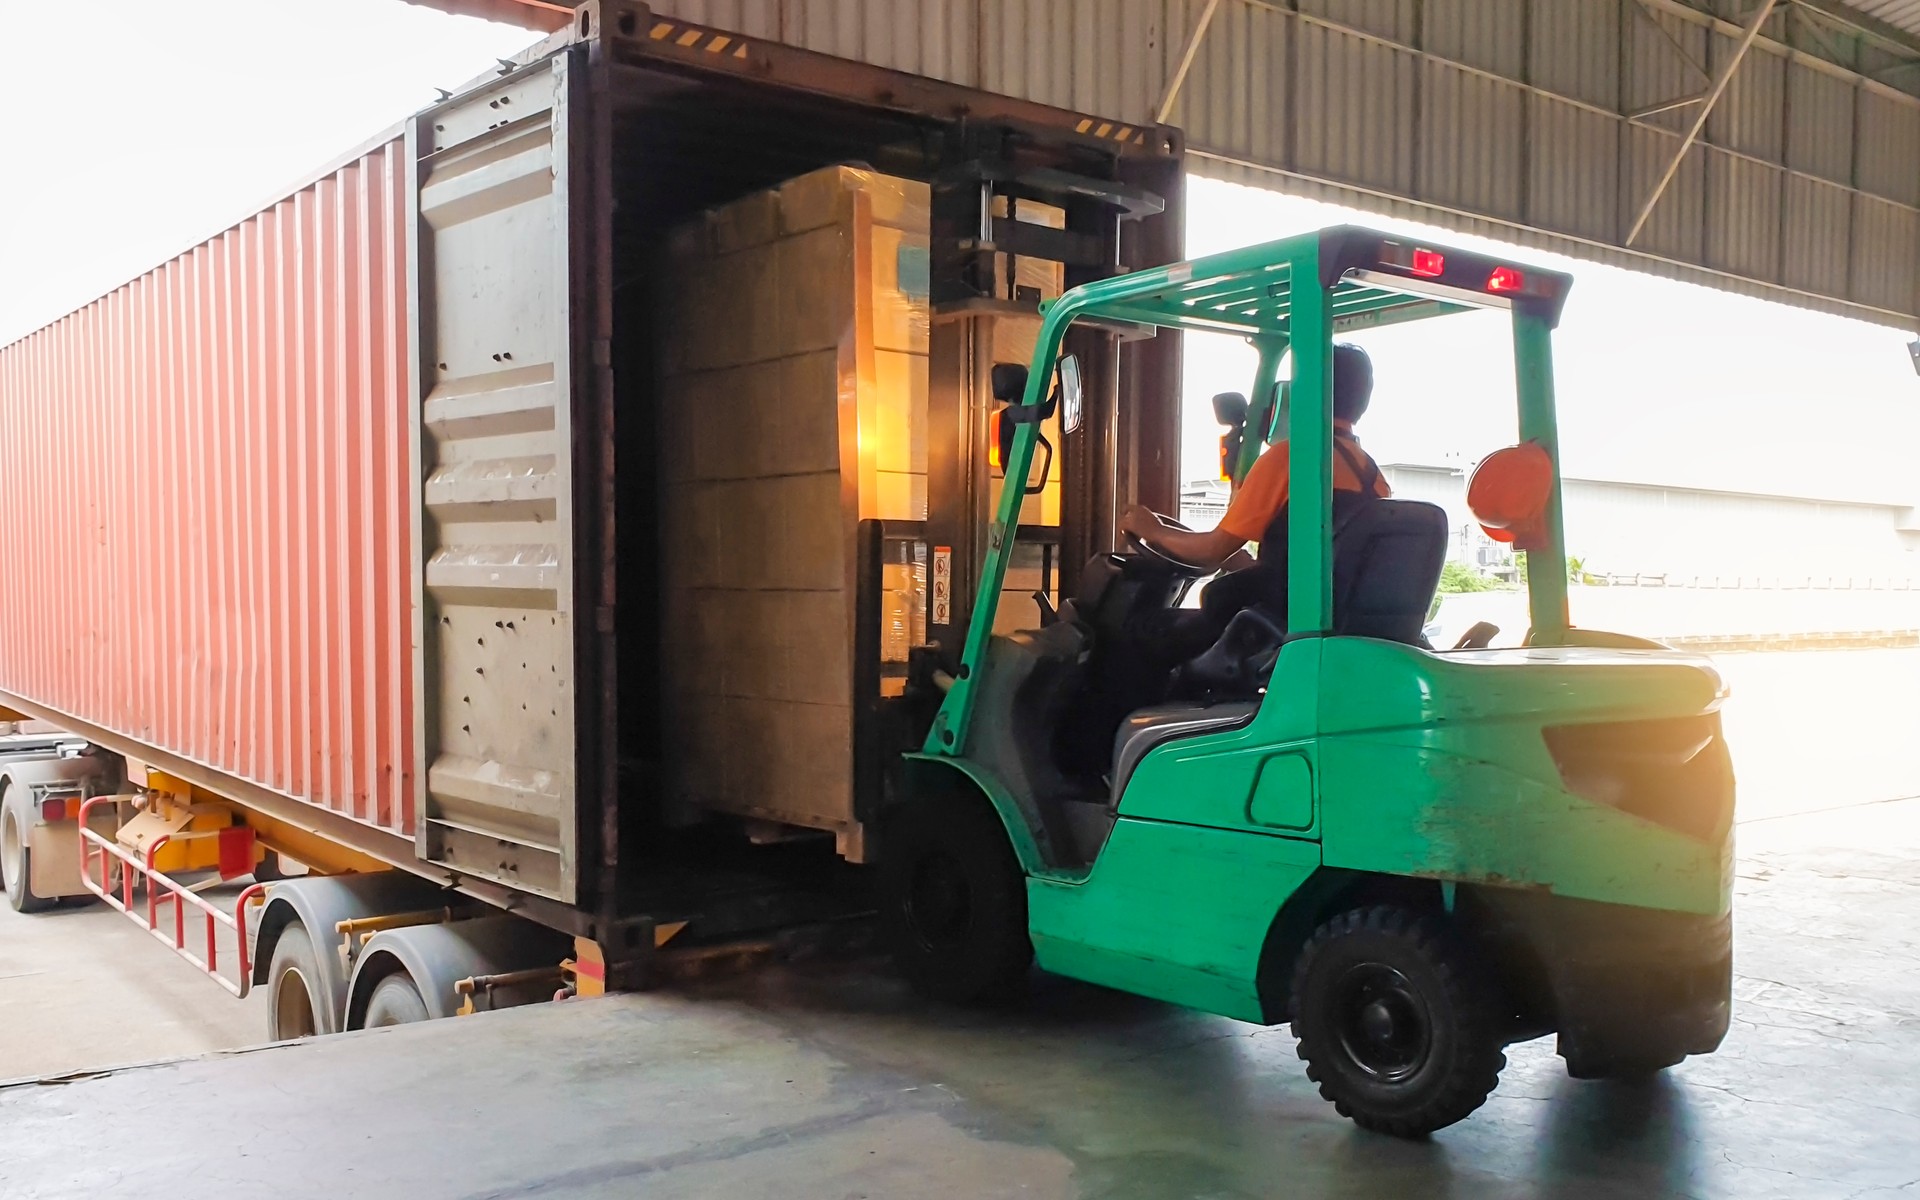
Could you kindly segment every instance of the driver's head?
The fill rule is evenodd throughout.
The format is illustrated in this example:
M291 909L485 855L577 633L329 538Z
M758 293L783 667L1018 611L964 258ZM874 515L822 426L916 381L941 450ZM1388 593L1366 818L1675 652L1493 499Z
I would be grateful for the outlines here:
M1373 384L1373 372L1370 359L1364 350L1352 343L1340 343L1333 346L1332 371L1332 408L1335 419L1348 422L1356 421L1368 410Z

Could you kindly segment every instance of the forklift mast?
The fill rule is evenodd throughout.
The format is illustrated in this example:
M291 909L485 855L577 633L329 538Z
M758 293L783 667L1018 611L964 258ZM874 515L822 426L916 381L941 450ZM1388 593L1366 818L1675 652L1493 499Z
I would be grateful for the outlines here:
M1058 156L1010 127L977 126L956 139L932 185L930 232L930 353L927 538L934 558L928 637L946 670L956 669L986 553L993 480L986 452L994 403L990 378L1008 322L1037 329L1040 296L1017 284L1019 260L1061 263L1066 289L1177 259L1181 242L1177 145L1161 158L1112 160L1105 179L1057 166ZM1071 590L1077 570L1092 554L1111 547L1119 508L1133 496L1167 507L1177 498L1179 346L1173 335L1133 340L1116 328L1075 329L1070 344L1087 369L1087 421L1060 447L1061 524L1041 535L1056 540L1057 589ZM1060 228L1021 219L1021 205L1047 205L1065 214ZM1175 137L1170 130L1148 130L1143 136Z

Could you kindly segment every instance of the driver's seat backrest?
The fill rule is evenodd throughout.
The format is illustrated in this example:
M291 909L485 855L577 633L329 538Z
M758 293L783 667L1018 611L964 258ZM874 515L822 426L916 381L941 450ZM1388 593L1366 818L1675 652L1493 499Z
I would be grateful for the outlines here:
M1378 498L1358 504L1343 523L1337 521L1334 542L1333 633L1419 645L1445 560L1449 538L1447 518L1443 509L1425 502Z

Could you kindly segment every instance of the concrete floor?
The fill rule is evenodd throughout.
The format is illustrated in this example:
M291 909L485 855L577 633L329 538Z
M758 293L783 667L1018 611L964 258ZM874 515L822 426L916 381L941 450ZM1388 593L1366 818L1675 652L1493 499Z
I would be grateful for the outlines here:
M101 905L71 906L29 916L18 914L0 898L0 1080L67 1073L112 1065L191 1055L251 1044L264 1038L267 1020L258 1000L234 1000L120 914Z
M1920 787L1920 652L1729 658L1736 699L1727 716L1742 779L1734 1028L1723 1050L1642 1087L1569 1081L1546 1043L1515 1047L1500 1089L1475 1117L1418 1145L1367 1135L1337 1118L1302 1075L1291 1037L1063 981L1045 979L1022 1011L990 1015L924 1006L879 969L777 970L696 991L552 1006L140 1068L64 1083L0 1087L0 1198L271 1193L282 1197L679 1196L773 1197L1058 1196L1816 1197L1920 1200L1920 798ZM163 975L202 995L196 1009L240 1009L128 926L119 1009L152 1028ZM0 1047L112 1020L114 1002L96 1003L77 1021L59 979L25 993L1 978ZM14 951L20 921L0 921L0 977L36 961ZM105 980L107 964L75 952L68 965ZM53 919L119 921L97 910ZM167 1052L95 1054L94 1063Z
M1249 1027L1063 981L1044 981L1025 1009L997 1016L927 1007L880 971L772 971L705 990L549 1006L135 1069L69 1083L0 1088L0 1194L12 1199L203 1194L379 1198L584 1196L745 1197L1709 1197L1892 1200L1920 1196L1920 998L1913 983L1920 923L1920 800L1775 821L1741 869L1736 1026L1724 1050L1645 1086L1571 1082L1545 1043L1516 1047L1501 1087L1480 1114L1424 1143L1401 1143L1353 1129L1312 1092L1285 1031Z

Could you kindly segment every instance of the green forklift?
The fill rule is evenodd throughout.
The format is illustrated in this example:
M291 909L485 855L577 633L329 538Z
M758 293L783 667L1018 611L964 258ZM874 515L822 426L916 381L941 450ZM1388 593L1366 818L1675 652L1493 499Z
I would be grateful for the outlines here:
M1334 494L1330 372L1340 333L1490 307L1511 312L1520 457L1544 465L1528 511L1513 513L1515 485L1481 489L1507 498L1482 520L1513 532L1536 561L1564 562L1550 341L1571 283L1567 275L1350 226L1081 285L1047 306L1031 366L1007 388L1005 472L960 663L884 817L879 889L895 964L923 995L957 1003L1017 994L1035 963L1046 971L1245 1021L1290 1024L1308 1075L1343 1116L1384 1133L1418 1138L1469 1116L1495 1088L1507 1045L1551 1034L1575 1078L1641 1077L1719 1047L1730 1020L1733 777L1718 712L1727 690L1709 662L1640 638L1573 627L1564 570L1531 570L1528 633L1520 648L1488 649L1488 628L1438 650L1421 635L1448 546L1446 515L1428 503ZM1085 714L1099 711L1100 661L1147 612L1182 605L1205 572L1134 542L1128 552L1098 555L1039 629L993 634L1041 420L1056 411L1071 430L1081 403L1078 363L1060 350L1073 322L1242 334L1261 350L1250 404L1217 405L1230 428L1222 459L1241 476L1268 441L1291 441L1291 501L1260 565L1285 581L1263 621L1235 620L1207 656L1227 684L1125 713L1090 762Z

